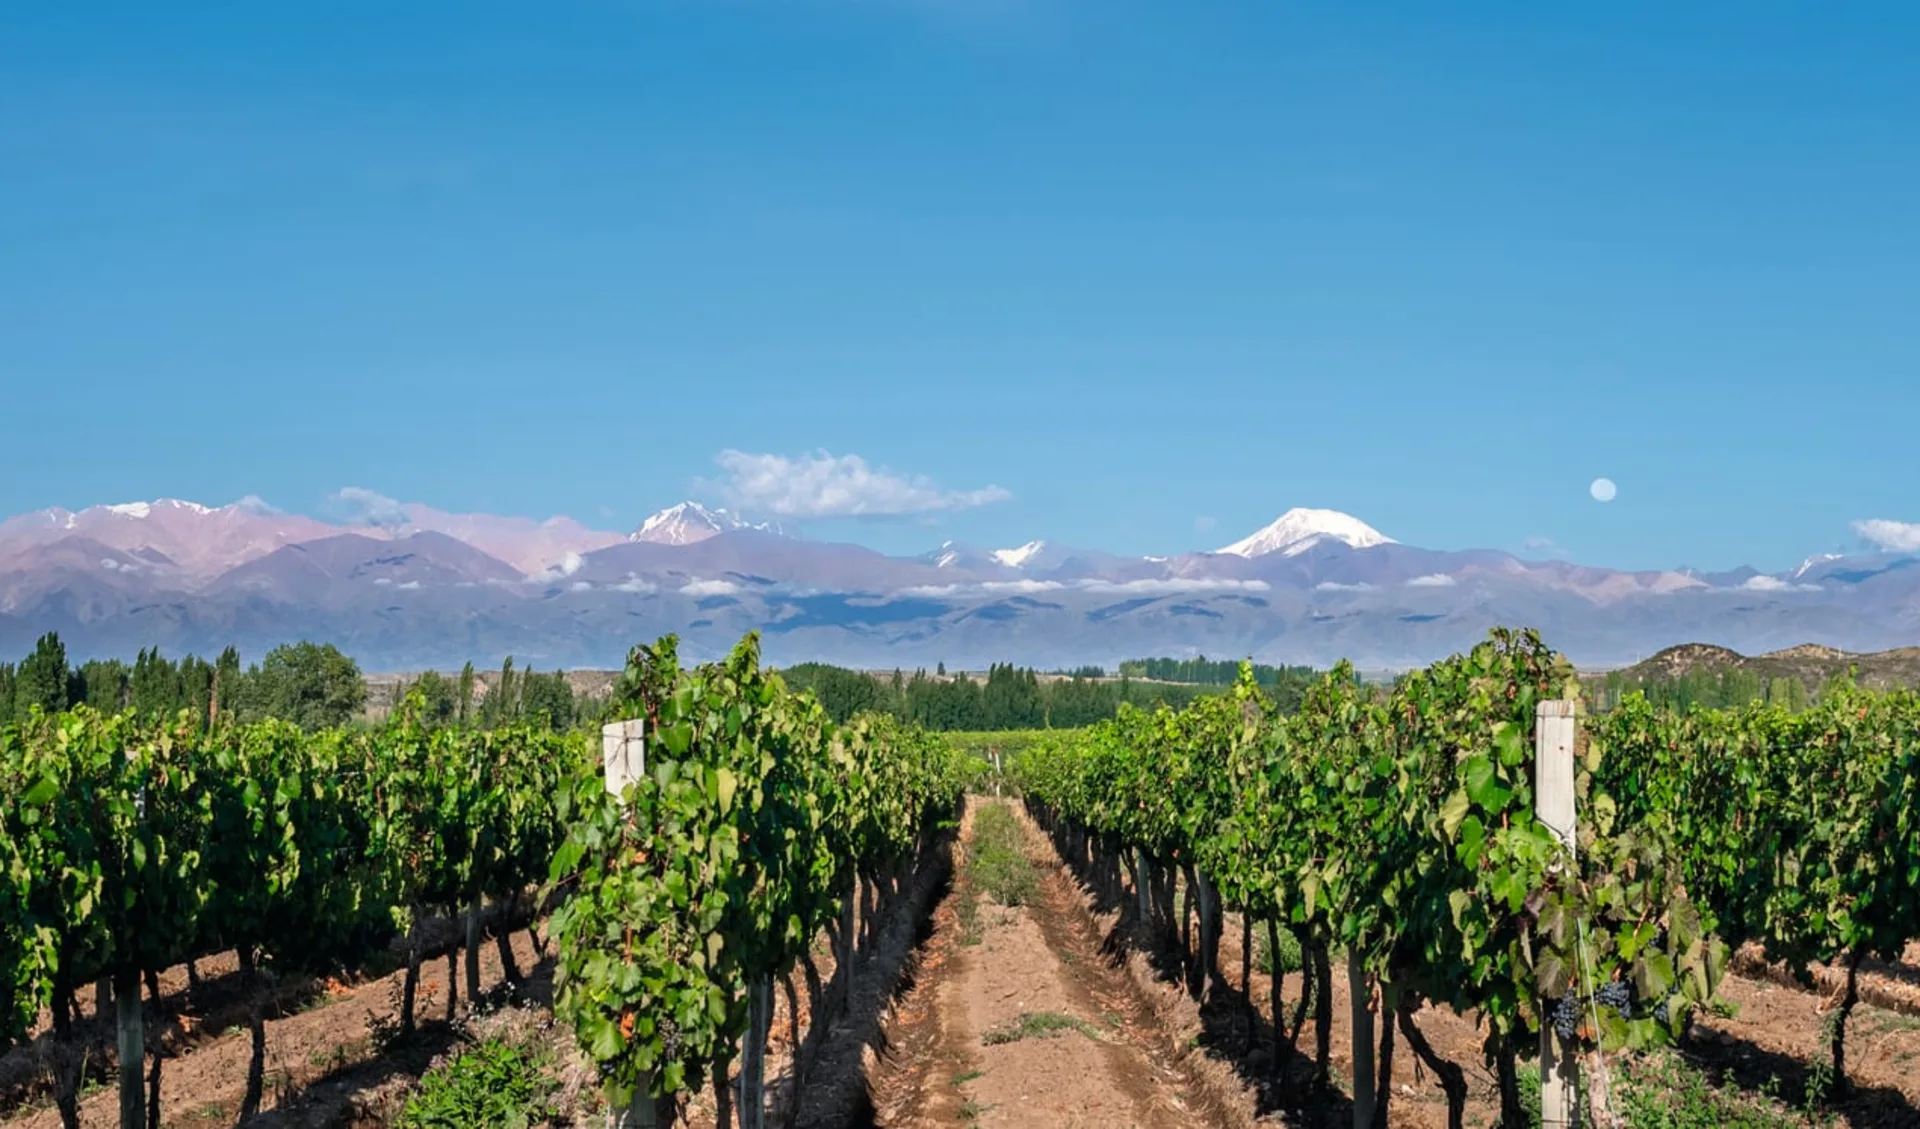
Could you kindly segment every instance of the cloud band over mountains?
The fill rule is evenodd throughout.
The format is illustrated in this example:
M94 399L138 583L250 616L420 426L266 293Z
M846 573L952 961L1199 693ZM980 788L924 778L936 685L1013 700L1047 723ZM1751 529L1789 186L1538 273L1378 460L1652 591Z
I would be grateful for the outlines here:
M1010 491L992 484L969 490L944 489L924 476L903 474L871 465L857 454L835 455L823 450L799 457L725 449L714 459L725 475L718 481L707 484L740 510L793 519L849 517L864 518L895 518L969 509L1011 499Z

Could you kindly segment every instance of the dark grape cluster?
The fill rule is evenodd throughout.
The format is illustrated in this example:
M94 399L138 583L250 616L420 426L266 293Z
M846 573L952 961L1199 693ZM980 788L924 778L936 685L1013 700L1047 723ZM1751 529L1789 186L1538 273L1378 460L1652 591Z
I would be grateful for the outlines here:
M1622 1019L1632 1019L1633 989L1626 981L1614 980L1601 985L1595 993L1595 1004L1614 1008L1620 1015Z
M1663 1027L1669 1026L1669 1001L1664 999L1653 1008L1653 1019Z
M679 1056L681 1048L681 1034L677 1024L671 1018L663 1018L659 1023L659 1028L662 1038L664 1059L668 1061L676 1060Z
M1557 1035L1564 1041L1570 1041L1574 1039L1580 1015L1580 1004L1576 996L1570 994L1561 998L1555 1003L1552 1016L1552 1024Z

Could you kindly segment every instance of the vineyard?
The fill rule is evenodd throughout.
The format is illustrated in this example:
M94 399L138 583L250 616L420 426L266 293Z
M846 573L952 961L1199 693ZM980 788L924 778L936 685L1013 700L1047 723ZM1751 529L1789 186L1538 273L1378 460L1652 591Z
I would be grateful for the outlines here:
M1750 941L1809 983L1815 961L1843 968L1846 986L1827 1017L1829 1093L1846 1093L1846 1028L1864 958L1897 961L1920 925L1920 697L1838 688L1799 714L1771 706L1676 715L1633 698L1605 715L1583 718L1570 767L1578 837L1568 845L1537 809L1536 723L1578 699L1573 669L1531 633L1499 632L1471 652L1406 676L1389 694L1371 692L1343 665L1309 691L1297 715L1280 716L1246 678L1232 695L1198 701L1181 712L1138 713L1034 747L1017 765L1027 800L1072 867L1112 904L1130 900L1133 927L1160 936L1185 930L1191 910L1174 906L1176 889L1196 904L1200 931L1186 975L1196 997L1219 979L1222 911L1241 915L1245 954L1257 923L1272 949L1290 932L1309 970L1291 1036L1314 1005L1317 1048L1306 1090L1326 1092L1333 954L1344 952L1353 993L1356 1124L1387 1125L1391 1067L1397 1032L1447 1092L1450 1125L1461 1126L1468 1093L1463 1066L1436 1054L1413 1017L1426 1004L1475 1018L1496 1083L1501 1124L1527 1124L1520 1062L1541 1055L1571 1093L1573 1066L1585 1066L1586 1124L1624 1124L1608 1095L1609 1061L1683 1040L1720 985L1732 950ZM1383 1015L1376 1048L1365 1012ZM1276 976L1270 1015L1284 1016Z
M760 666L750 638L726 662L682 670L670 640L637 650L616 695L617 708L643 720L645 770L616 796L606 790L596 741L532 728L426 728L406 705L380 728L307 731L276 721L239 725L184 715L160 726L82 708L0 729L0 771L12 802L1 816L0 995L8 1044L32 1040L51 1063L52 1095L63 1125L77 1126L90 1049L77 1032L85 986L116 1006L119 1125L159 1127L163 1054L147 1054L142 1014L160 1009L159 972L232 950L246 979L349 970L384 948L406 953L399 1034L415 1028L425 921L458 923L470 999L475 993L488 910L501 963L517 978L506 931L549 905L555 1009L596 1069L606 1100L648 1122L672 1117L680 1098L729 1065L749 1028L749 989L790 968L819 929L832 928L841 961L885 919L905 867L939 840L963 789L960 762L942 746L882 718L834 726L810 698L794 696ZM258 1005L250 1017L254 1053L241 1121L261 1107L266 1033Z
M0 814L0 1034L35 1065L61 1124L158 1128L169 1053L148 1028L170 1005L161 978L233 955L251 1055L234 1123L269 1111L267 1003L273 984L394 971L393 1047L424 1026L429 961L446 956L446 1015L483 997L482 961L512 985L533 981L591 1095L575 1108L622 1125L1050 1124L963 1094L1054 1092L1083 1111L1127 1090L1106 1116L1160 1125L1245 1124L1258 1112L1301 1111L1366 1128L1393 1125L1401 1043L1458 1128L1487 1100L1502 1125L1635 1126L1630 1079L1692 1041L1718 1006L1736 953L1831 995L1808 1093L1838 1109L1849 1100L1848 1026L1867 978L1898 964L1920 932L1920 696L1833 686L1811 705L1675 712L1635 697L1588 715L1572 668L1531 633L1500 631L1478 647L1378 689L1339 666L1286 711L1253 678L1179 708L1125 709L1099 725L992 740L977 756L881 713L840 721L760 664L752 636L723 661L684 667L670 638L634 649L601 733L437 725L416 695L375 727L315 728L184 713L164 723L82 707L0 728L0 772L12 801ZM1165 1009L1115 973L1131 950L1208 1014L1231 1011L1238 1073L1228 1099L1197 1101L1198 1067L1159 1076ZM904 998L904 957L940 890L956 842L963 862L920 957L924 982ZM514 1056L485 1046L462 1069L507 1072ZM83 1099L103 1082L117 1095L108 1121ZM472 1111L402 1124L495 1124ZM1883 1106L1891 1124L1920 1124L1912 1105ZM906 1047L887 1065L867 1048Z

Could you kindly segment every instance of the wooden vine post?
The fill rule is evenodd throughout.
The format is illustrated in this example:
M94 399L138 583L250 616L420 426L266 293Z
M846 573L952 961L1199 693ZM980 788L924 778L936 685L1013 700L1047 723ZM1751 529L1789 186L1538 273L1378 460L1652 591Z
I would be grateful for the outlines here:
M142 988L139 969L130 963L125 963L112 970L111 983L116 1013L116 1045L119 1067L118 1088L120 1129L147 1129L146 1090L144 1074L145 1058L145 1038L142 1005ZM146 790L143 785L135 793L136 817L143 822L146 814Z
M1574 700L1548 700L1537 703L1535 783L1536 817L1548 827L1571 855L1576 849L1575 755L1577 719ZM1576 1047L1567 1045L1555 1034L1543 1001L1537 1001L1541 1009L1540 1051L1541 1067L1541 1129L1575 1129L1578 1123L1577 1100L1579 1071Z
M642 776L645 770L644 721L636 718L608 724L602 727L605 786L608 792L616 797L622 795L627 787ZM650 1092L655 1079L651 1071L642 1075L628 1110L609 1111L609 1129L658 1129L657 1105Z
M121 1129L146 1129L144 1062L145 1051L141 985L137 969L116 969L114 976L115 1001L117 1012L117 1050L119 1062L118 1092Z
M764 973L755 976L749 986L749 1021L739 1080L739 1129L765 1129L765 1052L772 1025L772 976Z
M1371 1129L1376 1101L1375 1086L1375 1039L1372 983L1357 952L1350 947L1347 960L1351 1019L1353 1118L1354 1129Z

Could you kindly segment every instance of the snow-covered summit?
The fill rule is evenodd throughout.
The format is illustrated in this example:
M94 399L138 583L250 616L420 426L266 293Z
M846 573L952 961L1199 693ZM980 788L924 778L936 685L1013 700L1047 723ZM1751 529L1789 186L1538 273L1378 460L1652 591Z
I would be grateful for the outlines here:
M780 532L770 524L755 524L723 508L711 508L687 500L649 516L627 540L670 545L690 545L730 531L746 529L768 532Z
M1013 568L1022 568L1032 561L1048 547L1044 540L1034 540L1014 548L994 550L989 554L993 560L1002 565Z
M1297 555L1326 540L1338 541L1357 549L1393 543L1392 539L1351 515L1326 509L1296 508L1289 510L1269 525L1241 540L1215 551L1250 558L1278 552L1284 556Z
M1811 570L1823 564L1844 558L1843 554L1830 552L1817 554L1809 557L1798 566L1792 574L1792 579L1798 580Z
M150 502L135 502L105 505L98 508L120 516L142 519L150 517L155 510L162 509L180 510L202 515L213 513L214 509L197 503L175 499L160 499Z

